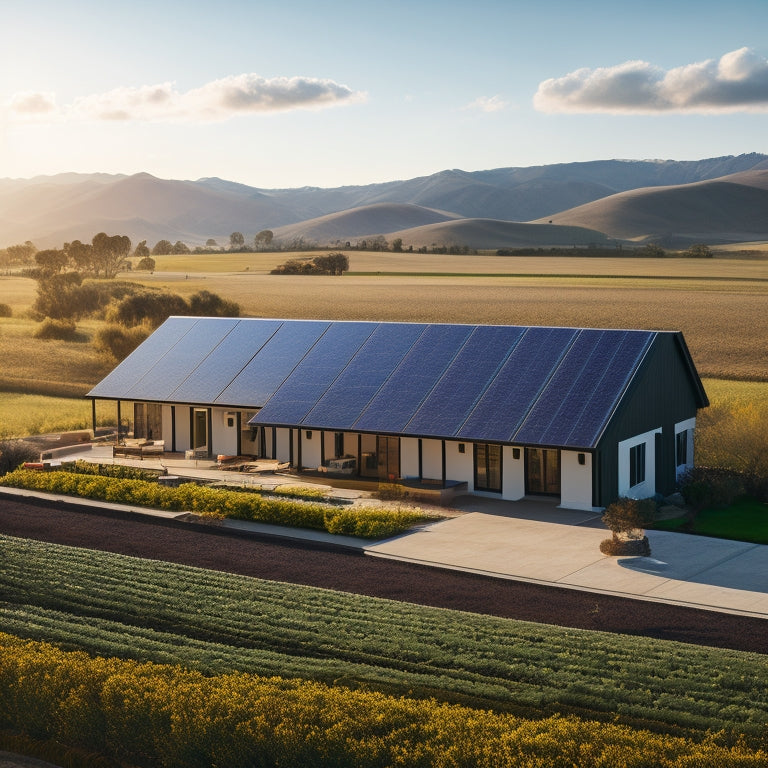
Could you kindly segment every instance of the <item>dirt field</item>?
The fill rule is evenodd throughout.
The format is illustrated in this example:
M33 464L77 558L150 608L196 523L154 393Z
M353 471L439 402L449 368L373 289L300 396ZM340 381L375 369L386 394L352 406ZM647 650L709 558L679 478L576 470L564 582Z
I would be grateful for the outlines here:
M557 625L630 634L768 654L768 621L764 620L492 578L365 556L354 551L275 538L231 534L207 527L104 511L60 509L44 502L33 503L0 497L0 530L2 534L174 562L257 577L421 604Z

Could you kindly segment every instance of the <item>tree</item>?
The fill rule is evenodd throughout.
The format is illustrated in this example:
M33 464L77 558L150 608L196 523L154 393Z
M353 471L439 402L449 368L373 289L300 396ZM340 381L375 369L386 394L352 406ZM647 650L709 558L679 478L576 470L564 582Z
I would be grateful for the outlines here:
M186 244L181 241L177 241L172 248L172 254L190 254L190 249Z
M64 246L70 261L78 272L95 272L93 246L90 244L85 244L78 240L74 241Z
M8 246L5 250L10 264L26 264L31 263L35 254L38 250L31 241L27 241L23 244L19 244Z
M257 250L262 249L267 249L271 244L275 235L271 230L265 229L256 234L254 238L254 246Z
M51 249L39 251L35 254L35 260L39 267L41 276L45 278L61 273L67 265L68 261L68 257L65 250Z
M154 259L150 256L146 255L137 263L136 269L139 270L154 272L156 263Z
M399 253L403 251L403 239L398 237L392 241L392 250Z
M233 232L230 236L230 250L237 250L243 247L245 242L244 235L240 232Z
M152 256L163 255L168 255L172 253L173 245L170 241L166 239L162 239L156 243L152 250Z
M705 244L699 243L697 244L692 244L684 253L685 256L693 258L713 258L714 255L710 248Z
M143 259L150 256L150 251L146 244L147 240L142 240L136 247L134 252L134 256L140 259Z
M218 247L218 245L215 239L211 238L210 238L205 243L206 247L212 248Z
M93 254L93 261L96 275L98 276L99 270L104 271L104 278L113 278L120 269L131 251L131 241L127 236L119 235L109 236L102 231L92 238Z

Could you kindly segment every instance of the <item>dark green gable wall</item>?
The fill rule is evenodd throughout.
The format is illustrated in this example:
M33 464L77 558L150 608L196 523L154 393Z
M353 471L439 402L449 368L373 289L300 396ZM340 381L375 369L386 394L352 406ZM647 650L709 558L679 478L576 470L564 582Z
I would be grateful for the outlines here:
M676 333L660 333L654 341L639 371L622 399L615 415L597 447L593 482L595 506L605 506L618 497L618 442L660 427L663 431L656 441L656 491L666 495L675 491L675 424L696 416L697 409L709 405L682 336Z

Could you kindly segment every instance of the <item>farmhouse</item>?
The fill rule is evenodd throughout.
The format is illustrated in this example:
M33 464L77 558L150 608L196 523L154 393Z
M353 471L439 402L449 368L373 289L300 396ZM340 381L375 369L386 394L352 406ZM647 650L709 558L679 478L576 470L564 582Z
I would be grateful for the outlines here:
M693 436L697 411L709 403L681 333L658 331L344 321L171 317L90 392L95 416L95 400L116 400L118 419L133 437L162 440L165 450L196 456L241 455L287 461L294 469L346 474L351 477L424 486L455 487L514 501L528 495L552 495L568 508L599 509L620 495L638 498L673 492L678 475L693 464Z

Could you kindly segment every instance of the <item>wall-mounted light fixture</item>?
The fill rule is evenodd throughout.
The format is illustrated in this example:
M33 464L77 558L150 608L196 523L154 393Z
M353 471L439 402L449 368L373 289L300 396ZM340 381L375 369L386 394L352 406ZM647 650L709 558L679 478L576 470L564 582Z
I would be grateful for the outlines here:
M521 455L521 453L520 448L514 447L513 447L512 451L512 455L514 460L519 460Z
M578 456L578 464L582 466L586 464L586 457L585 453L579 453Z
M312 437L312 431L308 430L305 433L305 435L307 439L311 439Z

